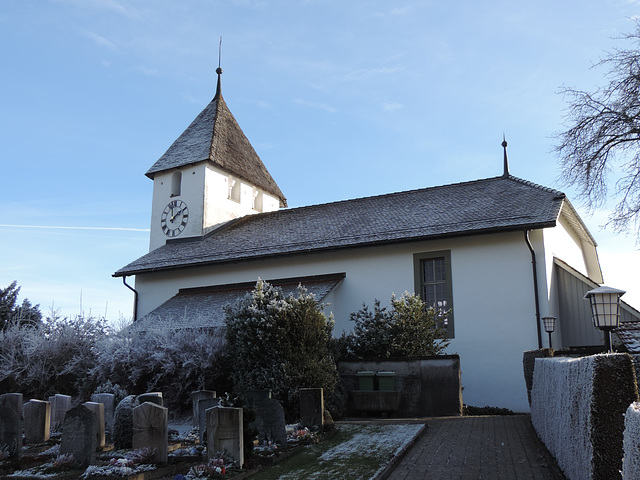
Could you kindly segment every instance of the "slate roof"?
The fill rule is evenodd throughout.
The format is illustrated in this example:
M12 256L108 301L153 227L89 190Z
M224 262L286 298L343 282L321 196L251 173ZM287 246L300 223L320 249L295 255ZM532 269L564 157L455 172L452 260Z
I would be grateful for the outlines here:
M230 111L220 92L218 82L218 90L214 98L189 126L145 174L151 179L156 173L208 160L223 169L257 186L280 199L281 208L287 206L286 199L278 186L253 148Z
M325 204L281 210L274 212L250 215L231 221L203 237L188 241L174 240L143 256L114 273L115 277L157 271L251 260L261 258L314 252L336 249L507 231L554 227L565 199L564 193L511 176L502 176L487 179Z
M132 328L137 331L146 331L158 329L207 328L221 328L225 326L225 307L232 304L255 287L255 282L248 283L186 289L181 289L179 293L134 323ZM268 280L272 285L280 287L284 295L295 294L300 283L306 288L308 293L313 294L318 302L322 301L331 290L345 277L345 273L336 273L327 275L284 279Z

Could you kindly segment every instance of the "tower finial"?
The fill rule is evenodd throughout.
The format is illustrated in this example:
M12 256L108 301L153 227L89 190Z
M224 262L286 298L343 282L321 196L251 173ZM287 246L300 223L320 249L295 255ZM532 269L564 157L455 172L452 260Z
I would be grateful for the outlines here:
M222 68L221 67L221 52L222 36L220 37L219 46L219 58L218 67L216 70L217 75L218 75L216 92L215 96L216 98L220 96L221 94L221 76L223 72Z
M509 166L507 154L507 146L508 144L505 137L505 135L503 132L503 140L501 144L504 150L504 158L503 173L502 177L509 177L510 175L509 170Z

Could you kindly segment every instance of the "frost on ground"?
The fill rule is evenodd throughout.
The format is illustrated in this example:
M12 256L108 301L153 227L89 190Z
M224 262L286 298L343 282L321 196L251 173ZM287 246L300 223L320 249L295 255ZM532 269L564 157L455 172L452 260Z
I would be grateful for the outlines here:
M354 455L365 456L374 452L390 452L392 456L396 455L407 443L412 440L423 425L419 424L410 424L406 425L364 426L353 425L349 427L356 429L362 430L351 437L351 439L332 448L319 457L321 461L334 461Z
M280 476L278 480L292 480L302 478L313 480L320 480L338 478L348 478L352 480L367 480L374 477L387 466L390 460L412 441L424 425L420 424L343 424L339 426L340 434L348 437L339 444L328 449L302 470L299 469ZM321 443L310 448L322 447Z

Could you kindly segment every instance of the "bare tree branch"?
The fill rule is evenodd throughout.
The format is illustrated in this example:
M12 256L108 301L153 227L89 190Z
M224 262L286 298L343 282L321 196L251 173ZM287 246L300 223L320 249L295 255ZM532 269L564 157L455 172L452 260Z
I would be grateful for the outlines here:
M606 86L591 93L563 86L561 93L570 100L565 115L567 130L556 135L558 142L554 149L559 156L562 170L560 178L564 185L576 187L580 196L592 210L603 206L610 197L615 198L617 203L608 221L616 231L633 231L640 243L640 23L636 23L636 31L621 38L633 43L635 48L615 50L593 66L609 69L605 75L609 82ZM612 192L609 178L613 172L620 177L613 185Z

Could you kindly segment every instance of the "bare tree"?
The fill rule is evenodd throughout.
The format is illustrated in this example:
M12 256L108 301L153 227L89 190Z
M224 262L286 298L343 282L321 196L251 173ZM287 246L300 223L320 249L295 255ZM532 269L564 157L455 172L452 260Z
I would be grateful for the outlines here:
M567 186L577 186L580 196L592 210L603 206L613 191L613 197L617 202L608 222L617 231L633 231L640 243L640 23L636 23L636 31L621 38L633 44L632 49L616 49L593 66L607 68L606 78L610 81L606 86L591 93L564 87L561 92L571 100L565 116L569 129L556 135L559 142L554 148L561 158L561 181ZM616 178L611 189L610 180L612 174Z

